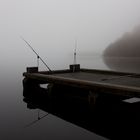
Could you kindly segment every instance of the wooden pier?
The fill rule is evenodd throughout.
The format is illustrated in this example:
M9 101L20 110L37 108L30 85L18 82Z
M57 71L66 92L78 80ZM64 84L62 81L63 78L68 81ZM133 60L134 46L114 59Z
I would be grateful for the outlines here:
M23 92L24 100L27 104L27 107L31 109L35 109L37 108L50 113L57 116L61 118L93 132L101 135L110 139L125 139L128 135L129 139L131 136L133 140L136 136L140 137L139 132L136 126L139 126L140 110L139 112L140 102L137 102L133 104L123 101L126 99L133 97L140 97L140 74L109 71L104 70L82 69L78 66L71 65L69 69L64 70L46 71L38 71L38 67L33 67L27 68L27 72L22 73L24 77L23 84ZM40 84L48 84L48 88L41 88Z
M36 68L27 68L27 72L23 73L23 76L27 79L31 80L34 82L39 83L37 84L46 83L57 84L72 87L76 87L82 89L86 89L93 93L97 93L103 94L107 93L120 95L125 96L136 97L140 97L140 74L130 73L118 72L102 70L86 69L80 69L80 67L79 67L73 71L73 69L74 65L72 65L71 64L70 69L62 70L56 70L51 72L51 73L48 71L38 71L38 69Z

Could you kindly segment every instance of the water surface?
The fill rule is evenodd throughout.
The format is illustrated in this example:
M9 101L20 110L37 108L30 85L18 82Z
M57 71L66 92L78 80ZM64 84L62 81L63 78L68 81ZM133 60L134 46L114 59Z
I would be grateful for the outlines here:
M4 66L1 70L0 77L0 94L0 108L1 112L0 119L0 137L2 140L15 139L26 140L30 139L39 140L56 140L54 139L69 140L79 139L82 140L102 140L107 139L89 131L74 124L73 124L51 114L34 124L29 127L24 127L29 124L33 121L37 119L38 110L37 109L31 110L27 108L27 104L23 101L23 89L22 82L23 78L22 74L26 69L26 67L20 67L21 65L16 64L12 66L8 64L4 64ZM87 68L85 67L92 68L104 68L104 64L102 62L101 58L98 59L93 57L93 59L87 57L87 58L80 59L81 66ZM58 69L65 68L69 65L68 61L64 62L60 62L58 66ZM43 115L47 112L40 111L41 115Z

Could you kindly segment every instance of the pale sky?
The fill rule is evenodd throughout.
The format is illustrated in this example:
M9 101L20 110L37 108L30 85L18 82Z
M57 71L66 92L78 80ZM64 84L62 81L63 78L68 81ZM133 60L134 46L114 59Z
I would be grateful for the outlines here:
M0 0L0 46L1 50L0 57L0 62L3 63L3 57L7 57L7 63L9 60L14 61L17 59L20 61L26 58L28 59L32 53L26 46L19 36L22 35L26 40L30 42L33 47L43 56L47 56L48 61L52 59L58 59L57 55L58 56L69 55L73 52L75 39L77 40L78 44L77 46L79 53L84 54L93 53L93 55L98 53L100 54L108 45L116 40L120 37L126 32L130 31L136 26L140 25L140 0Z

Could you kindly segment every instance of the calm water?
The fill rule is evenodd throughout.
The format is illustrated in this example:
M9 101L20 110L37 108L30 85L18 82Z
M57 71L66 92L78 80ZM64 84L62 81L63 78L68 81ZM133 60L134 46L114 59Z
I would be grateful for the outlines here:
M10 65L10 66L5 64L3 68L1 70L0 77L0 109L1 113L0 118L0 139L3 140L15 139L26 140L30 139L39 140L59 140L57 139L66 140L78 140L76 139L85 140L103 140L107 138L105 138L73 124L63 120L55 116L50 114L46 117L40 120L40 121L29 127L26 128L24 127L33 121L35 121L37 118L38 109L31 110L27 108L27 104L23 101L23 92L22 81L23 79L22 74L26 69L26 67L21 67L15 64L15 66ZM85 58L80 58L80 62L82 67L105 69L107 69L106 68L101 59L102 58L94 58L92 59L87 57ZM68 67L69 63L67 63L61 62L57 67L53 67L59 69ZM43 115L47 112L40 111L41 115Z

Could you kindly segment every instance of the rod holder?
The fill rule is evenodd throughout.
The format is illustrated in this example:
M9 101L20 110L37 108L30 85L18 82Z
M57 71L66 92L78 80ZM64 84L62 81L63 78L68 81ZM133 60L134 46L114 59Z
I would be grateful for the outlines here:
M27 73L37 73L38 71L38 67L27 67L26 70L27 68Z
M81 71L80 70L80 64L71 64L73 65L69 65L70 71L75 72Z

